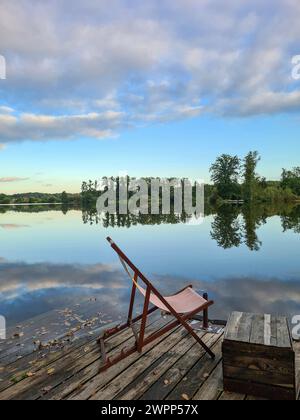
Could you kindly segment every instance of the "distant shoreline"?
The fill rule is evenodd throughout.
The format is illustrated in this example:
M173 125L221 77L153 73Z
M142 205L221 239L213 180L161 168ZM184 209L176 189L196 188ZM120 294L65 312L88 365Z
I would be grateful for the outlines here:
M57 205L61 205L64 203L58 202L56 203L19 203L1 204L0 202L0 206L8 206L6 207L13 206L40 206Z

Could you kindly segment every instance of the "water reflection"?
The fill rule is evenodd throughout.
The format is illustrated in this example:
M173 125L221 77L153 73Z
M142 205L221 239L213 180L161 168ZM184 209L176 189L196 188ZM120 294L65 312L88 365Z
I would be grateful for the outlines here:
M45 263L39 264L16 263L3 260L0 263L0 300L1 314L6 317L9 325L17 323L50 310L62 307L69 307L92 298L97 299L99 311L112 315L116 317L125 313L126 305L129 298L129 286L122 272L115 267L103 264L90 265L52 264Z
M263 244L257 234L257 230L263 225L266 224L268 219L274 216L280 216L283 232L291 230L295 233L300 233L300 203L296 204L282 204L274 205L264 204L240 205L224 204L220 206L212 206L206 202L205 211L205 216L213 216L213 220L211 228L211 238L216 241L219 247L226 249L237 247L244 244L252 251L258 251ZM83 224L95 225L99 225L105 228L129 228L133 226L144 225L181 224L190 223L191 217L186 214L154 215L108 215L99 215L94 207L83 209L59 205L39 206L31 205L33 206L0 206L0 213L4 214L9 211L24 213L30 213L49 212L55 210L60 211L66 216L69 211L78 210L82 211L82 218ZM13 229L30 227L28 225L20 224L0 224L0 228L5 229Z
M82 219L84 224L96 225L101 224L104 228L113 227L111 228L120 227L125 227L129 228L133 226L142 225L153 225L170 224L187 223L193 218L185 214L184 213L180 215L176 214L164 215L141 215L143 214L135 215L132 214L124 215L117 214L113 215L108 214L102 215L98 214L96 209L85 209L82 213Z
M228 249L245 244L250 251L259 251L263 244L258 236L257 231L261 226L267 223L267 219L276 215L280 215L282 224L283 231L292 230L296 233L300 233L300 205L268 206L270 205L239 205L225 204L218 207L206 206L205 215L207 216L212 214L214 218L211 228L211 238L217 242L218 246L224 249ZM128 228L139 225L150 225L171 224L188 223L192 218L186 214L178 215L174 214L168 215L104 215L106 216L99 215L95 209L85 209L82 213L83 223L92 225L99 224L106 228L126 227Z
M13 263L5 261L0 264L0 275L1 313L7 317L9 325L13 325L31 317L53 309L73 306L77 303L82 303L92 298L97 300L96 306L101 313L105 313L116 319L120 316L125 317L130 296L130 280L118 267L110 266L104 264L90 265L70 265ZM232 310L236 310L263 313L283 314L289 316L300 313L300 281L288 280L283 282L277 278L265 279L261 278L243 277L229 278L225 277L212 281L204 281L198 278L192 280L195 289L209 291L210 297L215 300L215 304L210 310L211 317L218 319L227 319ZM189 278L170 275L154 275L151 280L163 294L169 294L175 292L191 282ZM138 304L135 310L141 310L141 298L139 295Z
M116 258L104 241L105 236L111 234L163 292L169 294L192 282L199 289L207 290L217 303L211 310L212 317L225 319L232 310L294 314L300 313L299 250L300 216L300 205L268 206L227 205L216 207L206 205L204 224L195 228L186 226L191 219L185 215L127 216L120 215L100 217L94 209L78 209L56 206L0 207L0 236L2 240L0 254L0 314L6 315L10 325L52 309L79 303L85 299L96 297L100 311L105 311L115 318L126 313L130 290L128 279L119 268Z

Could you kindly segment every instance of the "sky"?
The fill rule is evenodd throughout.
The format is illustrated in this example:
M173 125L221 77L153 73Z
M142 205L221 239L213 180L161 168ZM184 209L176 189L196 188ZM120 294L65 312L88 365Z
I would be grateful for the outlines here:
M179 0L109 0L21 0L0 0L0 65L6 63L6 79L0 79L0 192L9 193L36 191L47 192L78 192L82 181L126 172L133 176L156 176L197 177L209 181L209 165L222 153L236 154L242 157L250 150L258 150L262 156L258 172L270 179L279 179L282 167L299 166L300 82L292 58L300 54L300 5L299 0Z

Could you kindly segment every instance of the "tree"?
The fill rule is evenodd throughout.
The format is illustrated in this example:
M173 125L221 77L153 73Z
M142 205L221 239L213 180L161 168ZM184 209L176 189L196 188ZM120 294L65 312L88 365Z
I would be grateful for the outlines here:
M240 247L242 240L241 225L238 217L239 213L239 208L234 206L229 205L225 205L218 209L218 212L214 219L211 226L212 228L211 234L211 238L217 242L218 246L227 249L234 247Z
M258 183L259 179L256 173L257 164L260 160L260 154L256 151L250 151L244 159L243 168L243 176L244 180L243 189L243 194L245 201L252 201L254 197L255 189Z
M82 193L85 193L88 189L87 183L84 181L83 183L82 181L82 185L81 189Z
M252 204L248 204L244 206L242 211L244 219L244 241L249 250L254 251L259 251L263 243L260 241L256 232L259 227L260 227L262 223L265 223L265 219L257 210L257 206Z
M4 194L0 194L0 203L3 204L9 204L10 202L10 198Z
M65 190L61 195L61 200L63 204L68 203L69 199L68 201L68 195Z
M234 199L238 198L239 193L239 189L238 178L239 178L241 162L238 156L232 156L224 154L217 158L215 163L211 166L210 170L211 174L211 178L215 185L218 193L221 198L226 199Z
M296 167L291 170L282 169L282 173L281 180L281 185L283 189L289 189L295 194L300 197L300 167Z

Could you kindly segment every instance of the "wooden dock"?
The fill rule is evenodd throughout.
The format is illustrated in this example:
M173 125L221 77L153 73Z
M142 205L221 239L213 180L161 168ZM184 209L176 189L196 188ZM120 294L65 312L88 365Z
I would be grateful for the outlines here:
M101 352L96 340L100 325L90 324L88 332L74 327L69 334L63 334L58 340L50 336L49 347L41 345L37 350L32 341L32 329L36 328L33 323L28 323L23 336L18 338L18 346L14 340L10 340L0 347L0 400L7 400L114 400L234 400L254 399L246 395L223 392L222 363L222 350L223 333L214 334L198 332L202 339L216 354L216 360L210 359L199 345L180 327L160 338L145 349L142 355L136 353L103 373L99 374L101 363ZM114 355L124 345L131 345L134 339L131 331L125 331L108 340L109 355ZM147 328L148 333L166 325L172 319L152 316L149 321ZM296 359L300 359L300 344L295 344L298 350Z

